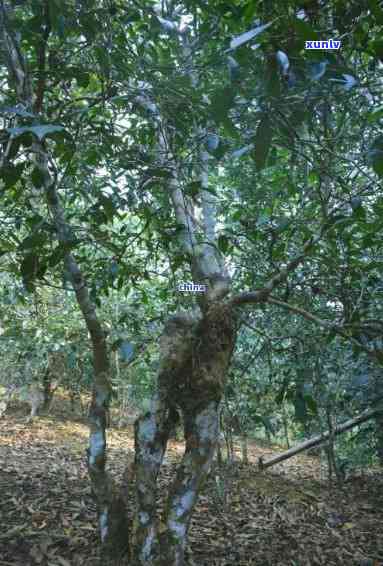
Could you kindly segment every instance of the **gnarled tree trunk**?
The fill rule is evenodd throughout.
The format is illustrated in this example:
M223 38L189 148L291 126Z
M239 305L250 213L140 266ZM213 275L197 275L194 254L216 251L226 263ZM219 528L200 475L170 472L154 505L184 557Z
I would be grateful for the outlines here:
M236 333L235 318L230 307L223 303L214 303L199 321L185 315L177 315L168 321L161 342L162 360L158 378L158 391L153 399L151 410L138 420L136 426L136 453L135 466L137 505L137 528L134 534L134 563L147 566L152 564L181 566L184 562L184 553L191 516L200 491L212 464L218 437L218 406L222 395L227 369L233 349ZM159 521L156 515L156 487L158 475L172 426L172 412L176 408L182 412L186 445L184 455L175 479L170 488L164 512Z

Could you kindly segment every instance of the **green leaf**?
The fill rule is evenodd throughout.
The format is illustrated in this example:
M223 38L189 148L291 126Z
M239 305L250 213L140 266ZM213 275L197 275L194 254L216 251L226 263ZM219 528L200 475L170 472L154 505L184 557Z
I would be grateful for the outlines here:
M235 90L231 87L225 87L217 90L212 97L212 101L210 109L212 116L216 122L218 124L222 122L227 119L227 115L234 102L235 94Z
M45 237L44 233L40 232L36 233L27 237L22 241L20 245L20 249L28 249L40 247L45 241Z
M98 62L102 71L107 75L109 74L110 66L110 61L107 50L104 48L100 46L95 48L95 54Z
M362 205L363 204L360 204L354 208L352 216L357 220L361 221L365 221L366 219L366 211Z
M239 139L239 134L232 121L227 117L226 117L221 122L226 134L231 137ZM223 155L226 151L226 146L222 143L219 147L214 153L214 155L218 158Z
M215 196L218 196L218 194L215 188L211 186L206 186L208 187L204 187L203 190L212 194Z
M378 39L373 41L369 44L372 49L377 58L383 60L383 39Z
M65 137L58 140L56 138L57 134L52 134L52 139L55 139L56 143L55 151L55 155L64 161L69 162L72 158L75 152L76 148L74 141L69 134L65 133Z
M282 260L286 255L286 247L285 242L281 242L273 247L272 254L272 256L273 260L278 261Z
M33 184L36 188L40 188L43 186L44 182L44 177L43 173L38 169L40 168L35 167L33 171L32 170L31 179Z
M242 210L239 210L235 211L232 217L232 220L235 221L239 221L241 218L243 214L243 212Z
M267 94L271 97L275 97L276 98L280 96L281 92L281 83L280 74L278 69L278 65L275 57L268 57L265 75L265 82Z
M145 171L150 175L151 175L155 177L163 178L167 179L172 177L173 175L172 171L170 169L157 167L158 168L149 168Z
M6 189L13 187L21 177L25 167L25 163L20 163L16 165L10 164L2 168L0 172L0 178L4 183Z
M380 0L369 0L368 3L369 8L371 12L374 16L378 25L383 25L383 10L379 1Z
M10 152L9 150L8 158L9 162L10 162L14 161L17 156L18 153L21 145L22 145L22 138L19 138L15 140L14 139L10 147ZM27 135L26 137L32 137Z
M48 263L50 267L54 267L60 263L63 259L65 255L66 251L64 248L60 246L61 247L57 247L49 257L48 259Z
M8 245L8 247L7 248L3 247L0 248L0 257L4 256L5 255L13 252L14 250L14 248Z
M28 126L23 127L9 128L6 130L11 134L11 138L15 138L20 136L26 133L31 133L35 136L41 141L47 136L57 132L61 132L65 131L63 126L51 124L46 125Z
M173 273L174 272L177 270L177 269L185 264L185 257L181 254L177 254L174 258L171 265Z
M37 267L36 276L38 279L42 279L44 276L46 272L48 266L46 261L44 260L40 262L39 263Z
M226 235L223 235L223 234L218 237L218 247L220 251L224 254L226 253L229 247L230 242Z
M266 164L271 145L273 132L272 133L271 122L266 114L261 120L258 126L255 136L254 143L255 143L254 156L256 167L258 171L262 170Z
M383 135L379 135L374 141L367 155L369 160L372 165L373 169L378 176L383 177Z
M104 195L101 195L99 200L101 204L108 219L108 220L112 220L113 217L116 211L115 208L114 203L111 197L108 197Z
M308 176L308 180L310 184L316 184L319 180L319 176L316 170L311 170Z
M87 88L89 84L90 80L90 74L88 73L83 71L79 71L76 75L76 81L79 87L83 88Z
M307 111L303 108L299 109L299 108L293 111L290 116L290 121L293 126L296 127L300 126L306 119L308 115Z
M251 23L254 19L255 15L257 12L257 6L255 2L254 1L250 1L245 7L244 12L244 19L245 23Z
M381 106L370 113L368 114L367 121L371 124L372 124L379 121L381 119L383 119L383 106Z
M303 48L306 41L315 40L319 39L318 34L311 25L304 21L298 18L293 21L292 26L297 34L298 37L301 44L301 48Z
M275 402L277 405L281 405L285 398L287 390L287 388L289 384L289 380L287 376L284 379L280 389L275 398Z
M32 253L28 253L23 259L20 266L20 271L23 279L26 280L33 278L37 268L38 259L36 254Z
M141 290L141 299L144 305L145 304L149 304L149 299L147 293L143 290Z
M201 181L195 181L188 183L188 185L186 187L186 193L194 197L198 195L200 192L202 188L202 186Z
M316 400L310 395L305 395L304 399L307 406L307 407L312 414L316 415L318 412L318 408Z

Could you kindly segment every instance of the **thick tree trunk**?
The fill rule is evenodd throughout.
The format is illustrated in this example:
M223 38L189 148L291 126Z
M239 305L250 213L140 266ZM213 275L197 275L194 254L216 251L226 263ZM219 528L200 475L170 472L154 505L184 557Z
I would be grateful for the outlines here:
M187 534L193 510L200 491L206 479L211 467L215 451L218 435L218 405L217 401L212 401L208 406L194 409L189 415L185 415L185 426L186 448L183 459L178 469L176 478L170 490L163 521L167 528L160 537L161 557L160 566L182 566L184 562L184 553L187 540Z
M161 340L162 361L158 381L158 391L153 399L151 410L137 421L136 428L136 455L135 464L137 509L135 531L133 536L134 554L134 564L141 566L182 566L190 521L197 498L212 464L218 437L218 408L235 339L235 326L232 312L223 304L213 304L199 321L185 314L176 316L169 320ZM184 455L169 493L163 516L158 523L156 514L157 478L174 420L175 409L182 412L186 445Z
M135 465L134 469L136 481L136 508L135 530L133 536L134 557L135 565L147 566L158 563L159 555L159 547L157 518L156 514L157 508L157 479L163 459L172 423L168 417L167 405L158 392L153 398L151 410L137 420L135 426Z

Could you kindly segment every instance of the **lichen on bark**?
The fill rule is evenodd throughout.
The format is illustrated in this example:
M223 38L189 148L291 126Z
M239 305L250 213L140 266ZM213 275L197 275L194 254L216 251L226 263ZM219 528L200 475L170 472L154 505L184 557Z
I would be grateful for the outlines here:
M201 488L209 472L216 446L218 435L218 408L225 382L225 376L233 349L236 333L236 320L231 308L223 303L212 303L201 318L180 312L167 322L160 341L161 359L158 381L158 390L153 401L152 409L138 420L136 428L136 466L138 513L135 538L137 564L155 564L181 566L184 562L184 553L191 516ZM156 514L157 477L165 451L174 415L179 410L183 415L185 442L185 452L174 481L171 486L159 529Z

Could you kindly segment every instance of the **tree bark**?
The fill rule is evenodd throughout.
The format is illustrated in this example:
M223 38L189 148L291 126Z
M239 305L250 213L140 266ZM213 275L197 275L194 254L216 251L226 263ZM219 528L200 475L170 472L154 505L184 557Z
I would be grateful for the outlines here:
M106 472L106 430L109 425L109 408L111 393L109 353L107 348L106 334L98 318L95 306L90 299L88 288L79 266L72 253L68 251L64 257L64 263L76 296L77 302L82 314L91 339L93 358L93 384L92 397L89 413L89 424L90 428L89 447L87 451L87 464L93 491L97 504L100 534L104 556L117 557L128 551L128 525L124 503L113 482ZM51 177L48 167L48 158L41 143L35 142L34 147L36 154L36 164L43 176L46 199L54 221L58 242L69 250L73 239L70 227L65 220L64 211L61 206L54 181Z
M186 451L178 469L176 478L170 490L163 520L166 529L160 537L161 553L161 566L184 566L184 553L187 540L187 535L193 510L200 491L206 479L211 467L215 451L218 434L218 401L212 401L209 405L195 408L188 415L184 415L185 425Z
M144 566L155 565L166 566L182 566L190 521L197 498L212 464L218 437L218 406L222 395L227 369L232 353L236 332L235 318L230 308L223 304L212 304L201 320L179 313L171 318L166 325L160 343L162 357L158 380L158 389L152 401L151 409L139 419L136 425L136 454L135 465L137 512L136 526L133 539L135 565ZM159 522L156 515L157 478L174 420L175 409L182 413L186 445L184 455L175 479L171 486L163 515Z
M135 462L134 471L136 479L136 521L133 541L135 565L146 566L157 564L160 556L156 510L157 510L157 479L163 459L172 423L168 417L168 410L167 403L157 392L152 400L151 410L137 420L135 426Z

